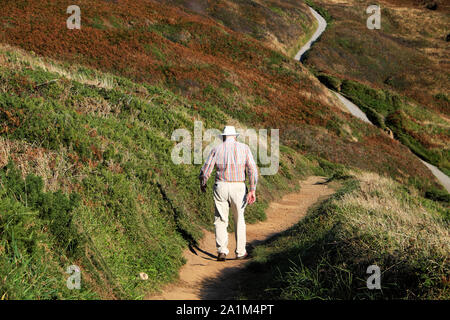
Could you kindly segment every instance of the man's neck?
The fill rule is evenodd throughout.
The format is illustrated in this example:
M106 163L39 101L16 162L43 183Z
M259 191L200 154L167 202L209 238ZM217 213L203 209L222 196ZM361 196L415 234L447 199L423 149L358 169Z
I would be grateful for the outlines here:
M236 137L234 136L226 136L224 142L228 142L235 141L236 139Z

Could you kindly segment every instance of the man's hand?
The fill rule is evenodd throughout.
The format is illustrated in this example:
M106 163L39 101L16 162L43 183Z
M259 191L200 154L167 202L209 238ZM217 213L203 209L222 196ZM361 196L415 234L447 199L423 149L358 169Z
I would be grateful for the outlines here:
M203 175L201 173L199 176L200 188L203 193L207 192L206 191L207 186L206 183L204 183Z
M256 200L256 195L254 190L249 192L248 191L247 198L247 202L249 205L253 204Z

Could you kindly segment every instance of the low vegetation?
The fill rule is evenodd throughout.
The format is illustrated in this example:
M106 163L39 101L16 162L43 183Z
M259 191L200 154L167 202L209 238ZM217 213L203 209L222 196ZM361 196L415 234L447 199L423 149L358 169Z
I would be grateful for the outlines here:
M365 125L342 112L336 97L323 87L311 73L299 63L246 34L235 32L207 16L194 14L189 10L156 2L140 1L96 2L88 6L82 6L82 26L80 30L69 30L64 26L68 16L61 7L65 8L65 1L39 2L29 3L25 0L5 5L0 18L8 27L0 31L0 41L21 47L40 56L56 58L66 65L55 72L67 69L69 65L87 66L83 72L88 76L92 69L120 76L122 80L114 85L126 86L127 81L142 84L169 91L186 99L183 103L185 109L193 109L194 114L213 114L215 107L221 111L215 114L235 119L247 126L263 128L280 128L281 140L292 149L313 154L331 161L395 176L406 182L411 178L417 179L423 186L423 193L433 186L439 186L430 171L403 148L383 135L382 131ZM38 20L45 16L45 23L33 24L29 17ZM84 148L84 154L91 153L82 142L77 148ZM141 96L152 96L152 90L142 91ZM173 122L173 128L183 121ZM14 78L19 83L25 79ZM217 121L220 128L224 121ZM35 86L44 83L36 81ZM172 106L178 106L175 99Z
M392 131L394 138L399 140L420 158L437 166L446 174L450 176L450 134L448 84L448 67L444 60L447 54L446 46L446 3L437 3L439 10L427 10L426 4L407 0L386 0L381 2L381 29L369 30L366 25L366 20L369 16L365 11L371 3L367 1L351 1L352 5L347 6L326 0L318 0L311 3L332 21L327 30L311 51L305 56L305 62L318 77L320 81L333 90L339 91L361 108L375 125L388 132Z
M188 10L204 15L208 16L227 27L237 32L248 35L263 42L273 48L285 54L292 55L293 50L299 47L303 41L307 39L311 32L314 32L314 20L310 15L304 2L293 0L268 0L256 1L222 0L211 1L203 0L157 0L162 3L168 3L178 5Z
M439 212L447 196L432 175L407 148L378 129L353 118L339 108L335 98L307 69L250 32L246 34L234 31L232 21L217 22L206 15L194 14L196 8L176 7L165 1L85 1L82 6L82 30L68 30L65 25L67 1L30 1L23 0L4 3L0 16L0 155L0 299L62 299L83 298L138 299L175 279L183 263L182 250L202 237L202 229L212 229L212 199L201 194L196 181L200 165L176 165L171 160L171 152L176 142L170 138L174 130L184 128L192 133L195 121L202 121L205 129L232 124L240 128L280 128L280 169L277 175L262 177L258 188L258 202L246 210L247 221L251 223L265 218L264 210L269 202L296 187L298 179L309 174L342 175L343 166L373 171L404 184L405 191L439 200L425 203ZM290 2L265 1L257 12L266 16L279 15L288 25L304 15ZM73 291L66 287L67 267L73 264L82 269L82 291ZM295 44L301 31L286 37L285 45ZM303 31L309 30L309 19L305 18ZM140 272L148 274L148 280L139 279ZM215 7L216 13L226 12ZM438 95L441 102L446 96Z
M448 254L450 250L449 217L449 209L422 197L390 179L366 172L354 172L343 176L336 176L343 186L334 196L312 209L306 217L296 226L265 244L255 249L254 258L248 267L249 275L241 286L240 299L449 299L449 267ZM372 273L367 274L367 268L371 265L379 266L381 273L381 290L367 288L367 280Z
M175 128L187 128L192 134L195 120L203 121L206 128L220 128L229 118L217 106L196 102L205 108L189 108L191 101L160 87L135 83L123 77L105 74L85 67L65 68L60 64L42 60L9 47L2 47L0 107L2 123L0 142L0 204L2 211L0 218L0 296L5 299L140 298L176 277L183 260L181 253L188 243L194 243L202 236L201 229L212 229L213 210L212 197L203 197L197 184L200 165L176 165L171 160L171 151L176 142L170 139ZM246 211L247 220L251 223L265 218L264 210L270 200L295 187L298 178L321 168L315 157L306 158L288 147L281 146L280 172L275 176L262 177L259 186L260 201ZM69 276L64 270L73 263L82 269L82 291L68 290L64 283ZM150 277L143 282L138 276L142 271ZM234 121L238 127L245 127Z
M379 3L381 7L381 29L369 30L366 25L366 20L370 15L366 13L366 8L373 3L369 1L350 0L347 6L331 0L315 0L314 4L329 13L333 20L319 42L315 44L314 49L308 53L305 63L311 67L328 74L363 83L377 89L390 89L400 95L408 97L423 106L447 117L450 109L447 101L437 98L448 92L448 65L445 61L448 54L447 36L448 6L444 1L438 4L439 10L427 10L419 1L409 0L384 0Z
M446 174L450 176L450 151L449 147L450 137L450 124L433 111L416 104L412 101L406 98L401 96L390 90L384 89L375 89L357 82L343 79L325 74L321 74L317 78L331 89L338 91L357 105L367 116L372 123L386 131L392 130L394 137L401 142L422 159L437 166Z

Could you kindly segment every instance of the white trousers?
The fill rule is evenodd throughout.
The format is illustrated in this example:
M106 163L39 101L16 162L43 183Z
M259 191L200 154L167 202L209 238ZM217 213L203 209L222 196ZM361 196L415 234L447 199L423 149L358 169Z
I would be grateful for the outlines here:
M228 234L227 229L228 225L229 209L232 209L235 226L236 248L236 255L240 257L246 254L246 227L244 215L245 208L247 203L246 198L247 190L244 182L225 182L217 181L214 186L215 218L214 222L215 228L216 246L219 253L223 253L228 255Z

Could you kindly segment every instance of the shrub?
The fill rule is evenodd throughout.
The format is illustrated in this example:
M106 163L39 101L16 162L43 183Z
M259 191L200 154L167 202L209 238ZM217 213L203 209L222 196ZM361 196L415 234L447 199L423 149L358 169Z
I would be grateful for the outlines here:
M82 244L82 239L72 221L72 210L79 205L80 197L74 192L68 197L59 191L53 193L49 192L43 192L43 183L42 178L30 174L23 179L19 170L14 165L11 161L6 166L0 170L0 178L4 189L4 194L10 198L16 199L27 208L35 212L38 218L40 218L43 224L48 226L49 230L55 238L57 244L69 255L73 256L78 252L79 248Z
M85 299L97 297L84 284L80 290L67 290L65 279L69 276L64 273L68 260L73 260L80 258L84 242L77 230L72 220L72 212L78 205L78 196L74 194L66 196L60 192L51 193L42 191L43 186L42 179L33 175L27 175L24 180L19 172L11 162L0 171L0 298L5 299Z
M425 197L429 199L442 202L446 204L449 204L450 202L450 194L446 191L433 188L425 192Z
M340 88L342 83L341 79L338 78L333 76L322 73L318 75L319 82L320 81L326 86L331 89L339 92L342 89Z

